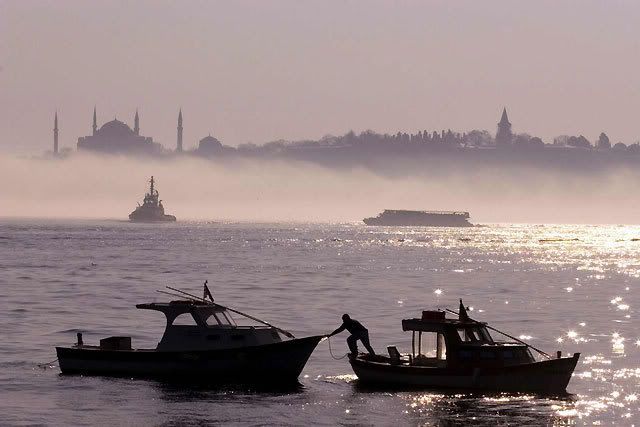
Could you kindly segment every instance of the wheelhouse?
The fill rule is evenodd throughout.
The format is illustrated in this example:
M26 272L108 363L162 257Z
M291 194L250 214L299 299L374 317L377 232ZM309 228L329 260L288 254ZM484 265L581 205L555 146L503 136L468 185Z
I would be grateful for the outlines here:
M491 335L486 323L462 319L447 319L444 311L424 311L421 318L406 319L402 321L403 331L412 332L411 352L408 356L408 364L415 366L451 367L470 365L475 366L501 366L514 364L529 363L535 361L527 346L518 343L504 342L496 342ZM394 347L389 350L392 359L397 351Z
M166 318L166 327L162 338L157 346L157 350L171 350L175 349L204 350L268 344L283 341L275 328L268 326L250 326L238 325L232 316L230 311L223 307L212 303L187 300L179 300L166 303L152 303L135 305L139 309L153 310L162 312Z

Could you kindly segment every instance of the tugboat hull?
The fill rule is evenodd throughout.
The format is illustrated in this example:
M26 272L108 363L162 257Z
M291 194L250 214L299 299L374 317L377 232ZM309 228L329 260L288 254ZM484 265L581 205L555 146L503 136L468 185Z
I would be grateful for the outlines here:
M572 357L562 358L509 366L490 368L447 368L394 365L387 362L370 361L366 360L366 356L350 357L350 363L360 382L365 385L375 386L438 389L473 390L504 392L529 392L553 394L559 394L566 393L566 389L579 358L579 353L575 353Z
M63 374L101 375L113 376L146 377L186 380L211 383L261 383L268 382L272 385L280 384L295 383L310 356L322 337L313 336L270 344L228 349L197 351L118 350L105 350L95 346L56 347L60 368Z
M164 214L160 216L152 216L136 215L133 213L129 215L130 222L144 222L148 223L165 222L176 222L176 217L172 215L168 215Z

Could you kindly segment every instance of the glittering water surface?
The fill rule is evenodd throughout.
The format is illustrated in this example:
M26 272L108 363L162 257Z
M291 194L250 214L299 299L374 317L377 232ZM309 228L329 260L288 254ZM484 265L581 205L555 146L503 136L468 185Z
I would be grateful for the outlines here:
M113 221L35 221L1 220L0 225L0 317L3 339L0 348L0 424L197 424L233 422L243 424L340 424L423 425L462 424L511 425L632 424L640 415L640 329L636 318L640 300L640 227L499 225L466 229L421 229L369 228L358 225L284 225L185 223L161 225L137 225ZM328 332L338 326L342 312L350 313L369 328L373 345L381 351L389 344L398 344L401 351L410 348L410 337L401 332L400 319L419 315L421 308L456 307L459 296L475 309L472 315L548 351L579 352L583 354L569 387L572 396L561 398L526 395L486 395L360 390L346 360L333 360L326 341L319 345L303 372L300 389L291 391L188 387L145 380L61 376L55 364L45 370L37 365L55 358L54 346L74 343L76 331L82 331L88 344L111 334L131 334L134 346L154 346L164 329L162 314L134 309L134 303L164 300L155 290L173 284L197 293L207 278L218 301L266 319L300 336ZM345 334L331 339L335 355L346 353Z

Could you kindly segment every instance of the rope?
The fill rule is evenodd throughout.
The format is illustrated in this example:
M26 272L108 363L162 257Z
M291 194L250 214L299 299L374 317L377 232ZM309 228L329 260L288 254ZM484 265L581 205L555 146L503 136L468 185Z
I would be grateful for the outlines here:
M49 362L37 364L38 367L44 369L45 369L49 368L51 364L59 360L58 359L58 358L55 359Z
M331 357L335 360L340 360L345 358L350 353L347 353L340 357L336 357L333 353L332 351L330 337L327 337L328 344Z

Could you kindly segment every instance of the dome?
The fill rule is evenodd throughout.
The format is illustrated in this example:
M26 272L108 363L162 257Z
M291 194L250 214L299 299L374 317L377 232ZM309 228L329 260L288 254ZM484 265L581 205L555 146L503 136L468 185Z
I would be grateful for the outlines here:
M126 124L116 119L111 121L104 124L104 125L96 132L102 136L107 136L120 137L132 135L134 134L133 130Z
M209 150L222 148L222 143L217 139L210 135L200 140L199 144L199 148Z

